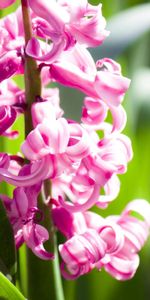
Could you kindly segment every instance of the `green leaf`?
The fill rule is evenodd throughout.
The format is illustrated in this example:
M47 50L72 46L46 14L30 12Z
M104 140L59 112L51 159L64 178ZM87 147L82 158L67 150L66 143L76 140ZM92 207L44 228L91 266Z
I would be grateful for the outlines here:
M16 255L15 248L13 231L7 216L5 209L1 200L0 201L0 271L4 273L10 280L13 280L16 272Z
M110 32L110 35L104 42L102 46L90 50L96 61L97 60L101 58L99 57L109 57L114 58L116 57L125 51L130 45L134 44L136 40L137 40L144 34L150 30L150 4L142 4L126 10L118 14L110 19L107 23L107 28Z
M24 296L23 296L13 284L0 272L0 299L3 300L25 300Z

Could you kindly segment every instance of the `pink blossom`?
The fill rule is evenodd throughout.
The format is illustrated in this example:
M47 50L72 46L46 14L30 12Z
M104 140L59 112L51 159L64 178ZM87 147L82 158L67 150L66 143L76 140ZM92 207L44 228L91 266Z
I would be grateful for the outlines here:
M81 234L86 231L87 226L83 214L79 212L73 214L68 211L64 208L60 206L58 202L55 200L55 205L53 205L52 214L52 216L54 224L59 230L66 238L70 238L75 234ZM52 204L54 200L54 199L51 199ZM57 206L56 204L57 203Z
M21 68L22 62L21 58L18 54L17 51L13 50L12 50L0 57L0 67L1 71L0 78L0 82L6 79L7 79L15 74L20 73L22 72Z
M33 253L42 259L47 260L53 258L53 254L49 253L44 249L43 244L45 241L49 239L49 235L46 229L42 226L38 224L41 218L41 211L37 207L37 196L40 190L40 185L30 187L26 188L17 188L14 190L13 199L8 198L4 195L1 195L1 198L4 202L7 212L8 216L13 227L16 245L17 248L21 246L24 241L29 248L33 251ZM37 214L39 214L39 219L37 215Z
M57 161L57 166L62 166L62 172L65 165L69 167L69 169L77 162L81 160L84 157L88 155L89 151L89 138L88 133L80 124L69 122L64 118L60 118L56 119L55 110L51 105L50 101L46 101L42 103L37 103L33 105L32 110L33 123L38 125L30 132L22 146L22 150L24 154L28 159L33 160L40 159L45 156L49 154L52 156L55 156L55 160Z
M93 265L104 257L106 249L106 244L95 230L90 229L81 235L75 235L64 244L59 246L59 250L64 263L61 264L61 269L63 276L67 279L75 279L80 276L89 272L90 272L93 267ZM69 273L67 273L64 269L64 264L65 262L66 266Z
M8 79L9 80L5 80L1 83L0 94L0 104L1 102L0 111L0 135L2 135L10 138L14 138L18 137L18 131L11 131L10 128L12 126L16 119L19 114L24 112L25 108L25 98L24 91L20 90L17 86L12 80Z
M38 36L52 41L52 46L48 47L47 53L41 53L42 47L42 43L37 40L38 39L33 38L30 40L26 48L26 53L30 55L38 60L43 61L52 62L60 56L62 52L67 50L75 45L76 41L87 46L96 46L102 43L108 33L105 29L106 22L101 12L101 5L97 6L92 6L86 1L63 1L53 2L53 6L49 6L46 1L41 1L37 0L35 1L29 1L29 4L33 11L39 18L35 18L33 21L33 28Z
M82 119L81 119L83 123L92 127L96 130L97 129L98 129L101 123L106 119L108 111L108 107L104 102L99 99L89 97L85 97L84 101L84 105L82 111ZM109 108L110 111L112 115L113 121L112 119L113 126L112 131L122 131L124 128L126 124L127 116L126 118L126 113L122 105L116 106L118 107L110 105Z
M96 206L102 208L106 208L110 202L117 198L118 195L120 190L120 182L118 178L114 173L109 180L106 183L103 188L104 190L104 196L102 193L102 195L100 194L98 199L96 203Z
M8 154L4 153L0 153L0 168L8 168L10 162L10 158L9 158Z
M14 108L9 106L0 106L0 135L5 135L6 130L13 124L16 118L16 112Z
M103 16L101 11L102 5L100 4L96 6L94 6L88 3L87 0L72 0L74 1L59 0L58 3L65 8L68 13L69 11L70 17L69 25L68 23L66 26L67 28L80 44L82 44L88 47L94 47L100 45L107 36L108 36L109 32L105 30L106 22Z
M37 33L38 32L40 31L40 35L42 34L53 42L52 46L46 54L40 56L40 45L37 39L33 38L30 40L26 48L26 53L39 60L44 61L50 61L48 62L55 60L67 46L69 36L68 36L64 30L65 22L67 22L68 18L69 17L67 13L58 3L54 1L53 5L49 6L46 0L42 1L42 2L38 0L34 1L35 2L29 0L29 4L34 13L41 18L45 20L38 23L40 30L38 29Z
M125 209L120 217L108 217L109 221L111 219L117 223L121 228L123 232L125 238L123 248L114 255L108 258L108 262L104 265L105 270L111 274L114 277L119 280L124 280L129 279L133 277L139 264L139 258L136 252L140 251L147 239L149 234L149 228L150 207L149 203L142 199L138 199L133 201L129 203ZM132 212L138 212L140 216L143 220L137 218L129 215Z
M12 175L13 174L19 175L18 174L21 168L24 163L24 159L18 155L9 155L5 153L0 153L0 167L1 169L6 171L7 169L8 171L8 172L12 171ZM4 179L3 178L3 177L1 178L0 176L0 180Z
M24 91L20 89L12 79L9 79L2 81L0 85L0 100L1 106L13 106L14 109L18 112L24 111L25 105L25 98Z
M31 108L32 120L34 128L36 128L36 126L46 120L51 123L54 121L54 122L62 116L63 112L59 105L59 93L58 89L53 89L47 88L43 90L43 95L47 96L46 97L46 99L41 99L43 98L38 99L37 97L37 102L33 104Z
M27 91L21 90L10 78L15 75L24 73L24 65L27 54L36 60L38 70L41 76L42 89L40 94L35 95L31 107L32 129L25 138L21 146L22 154L13 155L5 153L0 153L0 180L15 186L12 199L4 195L0 195L13 228L16 246L18 248L24 243L40 258L46 260L54 258L53 254L46 251L43 243L49 239L49 233L41 224L45 214L39 209L38 196L42 189L46 179L50 181L51 191L43 205L50 205L54 226L65 236L66 241L58 247L62 259L61 268L62 273L66 279L74 279L89 272L95 268L99 270L103 268L114 277L120 280L126 280L132 278L136 271L139 264L139 258L138 253L144 245L149 234L150 224L150 204L141 199L134 200L128 204L120 216L110 216L106 218L88 210L95 206L104 209L117 197L120 189L120 183L118 175L126 172L128 163L132 158L132 148L130 139L122 133L127 120L125 111L122 105L123 98L130 84L130 80L122 75L120 65L113 60L108 58L100 59L95 63L87 48L100 45L109 33L105 28L106 23L102 13L102 5L93 6L86 0L63 0L53 1L50 5L47 0L22 1L22 5L29 9L32 29L32 37L25 47L23 23L21 7L14 13L0 20L0 83L0 135L14 137L16 132L11 131L11 127L19 114L31 108L25 101ZM85 94L84 105L82 109L81 123L63 117L63 111L60 106L59 89L49 87L49 83L57 83L79 90ZM0 1L0 9L8 6L16 1L6 0L8 1ZM108 122L110 113L112 121ZM25 159L29 160L27 165Z
M84 106L82 110L82 122L84 123L93 126L91 125L99 124L104 121L107 115L108 108L105 103L98 99L95 99L90 97L86 97L84 100Z
M54 210L54 221L56 225L69 239L62 245L58 247L63 261L62 265L62 273L66 279L73 279L90 271L95 267L101 269L102 267L114 277L120 280L126 280L132 278L136 271L139 264L139 258L137 253L144 244L149 234L150 205L144 200L141 199L130 202L125 209L120 217L118 216L111 216L105 219L92 212L86 212L79 217L80 213L74 213L68 227L63 221L65 214L63 210L60 212L57 207ZM135 217L129 215L131 211L139 212L143 219L144 220L139 220ZM63 224L63 228L59 222L56 217L58 210ZM66 264L67 272L64 269L64 264Z
M22 187L26 187L31 186L37 183L50 177L52 177L53 172L54 174L54 170L53 159L50 157L52 156L45 156L43 159L35 161L27 166L30 168L30 174L27 174L27 175L23 173L15 174L8 170L3 167L0 167L0 177L1 179L6 181L6 182L15 186Z
M113 169L115 173L120 174L126 172L127 166L127 162L129 162L132 158L133 153L132 152L132 148L130 139L126 136L122 134L117 134L116 136L112 134L112 135L104 137L103 139L99 141L98 146L98 151L99 155L105 164L110 166L110 169Z
M21 52L24 45L24 35L22 17L21 8L19 7L15 13L10 14L6 16L2 19L0 21L0 40L1 44L0 49L0 53L1 55L8 51L15 50L19 52Z
M123 101L123 97L129 86L130 80L124 77L118 71L116 74L116 67L111 67L114 66L114 62L111 59L111 65L110 62L107 69L102 67L100 71L97 71L92 58L89 53L85 48L78 45L73 50L69 52L65 52L62 57L51 65L50 69L50 73L52 77L58 82L64 85L76 88L80 90L88 96L95 98L99 98L103 101L109 106L112 105L117 106ZM102 61L104 65L104 60L102 60Z
M116 175L121 174L125 172L127 167L127 162L129 162L132 157L132 150L130 142L127 137L119 133L112 133L107 136L108 133L106 131L106 138L99 140L99 138L96 134L93 136L89 134L90 144L90 152L86 156L82 158L78 167L74 171L71 175L65 176L65 172L58 178L53 178L53 188L52 192L54 197L61 195L60 200L60 204L66 209L71 212L84 211L90 208L95 204L99 207L104 208L118 195L120 186L119 181ZM101 195L101 191L102 187L104 190L106 195ZM65 201L66 196L72 202ZM111 127L108 127L109 131Z

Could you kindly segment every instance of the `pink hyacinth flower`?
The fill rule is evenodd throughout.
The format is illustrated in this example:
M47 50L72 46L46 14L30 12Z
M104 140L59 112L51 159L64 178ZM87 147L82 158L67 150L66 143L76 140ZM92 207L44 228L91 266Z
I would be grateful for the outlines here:
M59 205L56 201L54 202L58 204L57 205L53 205L52 210L52 216L54 224L66 238L70 238L75 234L81 234L85 232L87 228L87 226L83 214L79 212L80 213L71 213ZM54 201L54 199L51 199L52 204Z
M0 57L0 67L1 71L0 76L0 82L6 79L7 79L15 74L20 73L23 71L21 70L22 64L22 60L20 56L18 55L17 51L13 50L12 50Z
M50 76L58 82L66 86L76 88L80 90L88 96L95 98L99 98L103 101L109 106L117 106L121 103L131 81L127 78L122 76L120 72L116 71L116 67L115 63L111 59L107 67L102 67L98 72L93 60L88 51L82 46L76 45L71 52L67 51L61 56L61 60L59 59L51 65L50 70ZM103 59L101 64L105 65L105 60Z
M150 223L150 207L149 203L142 199L138 199L129 203L123 212L121 216L111 216L105 219L92 212L76 213L72 215L67 212L70 218L69 227L65 221L66 214L62 208L54 208L54 221L56 225L66 236L68 239L64 244L59 247L60 253L63 260L62 267L62 273L65 278L69 279L73 279L90 271L95 267L99 269L104 267L106 271L119 280L126 280L132 278L136 271L139 264L139 258L137 253L144 244L149 235ZM142 220L130 215L132 211L139 213L143 219ZM57 212L62 222L57 221ZM68 272L64 271L65 263ZM99 255L101 253L103 248L103 255Z
M63 118L56 119L56 115L55 110L49 100L43 102L35 103L32 108L32 113L33 123L35 127L28 135L25 141L22 145L22 150L24 154L28 159L32 160L40 159L48 155L51 159L51 163L54 167L55 171L54 170L53 176L57 176L64 172L68 173L68 171L73 169L78 164L82 158L88 155L90 147L90 144L88 132L79 124L71 122L67 122L67 120Z
M139 258L137 254L141 249L148 238L150 226L150 204L146 201L142 199L138 199L129 203L124 210L120 217L115 216L109 217L106 219L111 220L119 225L123 233L124 237L124 242L123 246L115 255L107 256L107 261L103 260L105 270L111 274L114 277L119 280L125 280L129 279L133 277L138 267L139 263ZM139 214L139 218L131 215L134 212Z
M6 52L14 50L18 51L18 53L23 53L24 41L24 32L23 27L22 16L21 7L19 7L14 13L7 15L3 18L0 21L0 53L1 55L6 53Z
M12 125L15 121L17 115L16 111L13 107L9 106L0 106L0 135L5 135L7 129L12 126Z
M29 169L30 167L30 172L27 174L21 173L21 169L19 173L20 174L15 174L9 170L8 171L5 167L1 167L0 165L0 176L1 180L5 180L6 182L15 186L22 187L26 187L31 186L36 184L36 183L51 177L54 172L55 172L52 158L49 156L45 156L43 159L36 161L28 165Z
M108 36L109 32L105 30L106 22L103 16L101 11L102 5L100 4L96 6L89 4L87 0L75 0L69 1L63 0L59 0L58 3L68 11L70 16L69 24L66 25L66 27L79 43L84 45L87 47L95 47L101 44L106 37Z
M49 239L49 235L46 229L42 226L38 224L42 217L41 212L37 207L37 196L40 190L40 185L30 187L26 188L16 188L14 191L13 199L10 199L4 195L1 195L1 198L4 202L8 216L12 225L14 232L15 240L17 248L21 246L24 241L28 247L32 250L35 255L44 260L53 259L53 254L49 253L44 249L43 244L45 241ZM39 217L36 215L39 214Z
M0 153L0 168L6 168L6 170L9 166L10 162L10 156L9 158L8 154L4 153ZM1 175L0 177L0 182L1 180Z
M84 211L90 208L95 204L101 208L105 208L118 194L120 187L119 181L116 174L121 174L125 172L127 167L127 163L132 157L132 149L130 141L127 137L119 133L115 134L106 134L106 138L99 140L98 136L90 136L91 141L90 146L90 150L89 154L82 158L81 162L74 175L69 177L61 176L57 180L53 182L54 187L54 197L61 195L60 200L60 204L66 209L71 212ZM104 188L105 194L101 196L100 192L101 188ZM71 201L72 202L65 201L65 194ZM60 192L55 190L57 184L60 188ZM107 128L111 131L111 126Z
M113 124L112 131L120 131L120 132L124 129L127 120L126 113L122 105L115 106L111 105L109 107L100 99L93 98L89 97L85 97L84 101L84 105L82 111L82 119L81 119L83 123L94 129L99 129L99 127L104 120L105 122L106 116L107 118L108 108L110 111L113 119L112 122Z
M41 61L51 62L55 60L67 46L67 45L70 41L69 33L68 35L64 30L65 22L67 22L69 17L68 14L57 2L53 1L53 5L49 5L46 0L42 1L38 0L34 1L29 0L29 4L34 13L39 17L43 19L44 20L39 23L40 31L40 36L42 32L46 39L50 39L52 42L52 46L47 53L41 55L40 50L40 44L36 38L32 38L28 43L27 47L26 48L26 53L31 56ZM72 45L72 40L71 43Z
M53 6L49 6L46 1L41 1L37 0L35 1L29 1L29 5L33 11L38 17L33 20L33 29L36 34L40 37L51 40L52 44L48 49L47 53L41 53L42 48L42 44L36 38L32 38L29 42L26 48L26 53L30 55L40 61L54 62L60 55L64 51L68 50L68 48L73 47L77 41L78 42L87 46L96 46L102 43L108 33L105 29L106 22L102 15L101 10L101 5L97 6L93 6L88 4L87 0L77 1L61 1L53 2Z
M61 266L61 270L63 275L66 279L75 279L80 276L89 272L93 269L95 263L103 258L105 254L106 250L106 243L104 242L96 231L92 229L89 229L84 233L80 235L75 235L64 244L59 246L59 250L62 258L64 262ZM66 264L67 269L67 273L64 268L64 263Z
M19 88L15 83L13 80L9 79L7 80L3 80L5 81L1 82L0 89L0 102L1 106L12 106L17 112L21 112L24 110L25 106L25 96L24 91Z

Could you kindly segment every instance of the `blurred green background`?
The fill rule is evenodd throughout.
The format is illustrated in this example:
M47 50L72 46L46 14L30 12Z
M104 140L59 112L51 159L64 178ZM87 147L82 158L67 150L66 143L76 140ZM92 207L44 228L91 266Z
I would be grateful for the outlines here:
M124 132L131 138L133 144L134 158L129 164L127 173L120 177L121 183L121 190L119 196L109 207L106 211L96 210L104 216L120 213L128 201L137 198L144 198L150 201L150 129L150 5L149 1L133 0L103 0L103 13L108 23L107 27L111 32L111 34L102 47L90 51L96 60L102 57L110 57L115 59L121 63L123 74L132 79L131 87L125 98L124 104L128 117L128 122ZM128 299L145 300L150 300L150 239L140 254L141 262L138 270L135 276L132 280L125 282L118 282L103 271L94 271L74 282L68 281L64 281L65 297L66 300L112 300L119 299L124 300ZM83 96L78 92L74 94L73 90L61 88L61 94L62 104L69 118L79 118L81 103ZM5 140L3 147L1 143L1 150L10 149L10 143ZM19 145L22 137L17 141L17 147L13 143L13 151L19 150ZM5 11L6 14L16 7L17 4ZM99 4L98 0L91 0L90 3L95 4ZM3 186L1 192L6 190L6 186ZM18 121L18 127L23 122Z

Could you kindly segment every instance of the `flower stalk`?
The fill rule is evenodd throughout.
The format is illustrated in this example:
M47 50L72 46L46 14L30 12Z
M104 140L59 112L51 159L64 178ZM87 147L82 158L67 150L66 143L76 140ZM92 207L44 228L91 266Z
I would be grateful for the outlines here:
M44 214L44 218L43 223L44 227L49 231L50 237L46 245L47 250L54 253L55 257L54 261L43 261L35 256L31 251L31 250L27 248L27 260L28 288L27 297L32 300L38 299L49 300L51 299L56 300L64 300L63 292L62 288L61 277L59 267L59 262L57 248L57 242L56 235L54 231L50 210L51 210L49 206L44 203L43 197L45 197L50 194L50 181L46 180L44 184L45 185L43 196L40 195L39 200L39 205ZM25 114L25 137L32 130L31 105L35 100L37 96L41 97L41 83L40 72L37 65L36 61L32 58L25 54L24 57L24 64L25 72L24 70L25 88L25 95L27 106L27 110ZM28 42L32 37L32 30L28 0L21 0L23 21L25 38L25 46Z
M40 73L38 69L36 61L32 58L25 54L24 59L25 59L24 66L25 72L24 70L25 88L25 96L27 105L27 109L25 115L25 127L26 135L30 132L32 128L31 107L32 103L35 101L35 97L41 95L41 84ZM22 6L22 11L24 30L25 40L25 44L26 46L28 42L32 37L32 29L30 16L30 12L28 2L28 0L21 0Z

